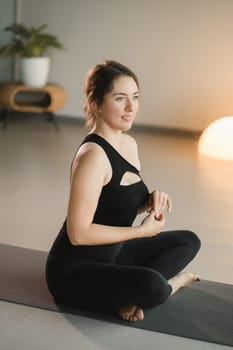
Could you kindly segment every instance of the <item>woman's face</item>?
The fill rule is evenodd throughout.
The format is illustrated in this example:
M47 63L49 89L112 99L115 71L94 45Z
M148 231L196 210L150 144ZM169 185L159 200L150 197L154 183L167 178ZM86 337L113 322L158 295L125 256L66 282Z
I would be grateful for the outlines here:
M114 82L112 91L108 93L104 96L104 100L102 104L99 109L99 114L98 118L99 122L103 122L107 124L114 130L127 131L131 127L139 108L139 104L138 100L139 94L137 85L133 78L126 76L122 76L117 79Z

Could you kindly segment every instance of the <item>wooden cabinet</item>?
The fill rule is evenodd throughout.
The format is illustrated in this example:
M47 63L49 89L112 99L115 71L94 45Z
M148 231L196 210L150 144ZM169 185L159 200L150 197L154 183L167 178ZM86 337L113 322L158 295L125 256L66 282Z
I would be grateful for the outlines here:
M7 122L7 112L12 111L26 112L39 113L48 113L51 117L55 111L61 109L64 105L66 98L65 89L59 85L55 84L49 84L43 87L38 88L28 86L20 83L12 82L4 82L0 84L0 105L3 109L5 116L5 127Z

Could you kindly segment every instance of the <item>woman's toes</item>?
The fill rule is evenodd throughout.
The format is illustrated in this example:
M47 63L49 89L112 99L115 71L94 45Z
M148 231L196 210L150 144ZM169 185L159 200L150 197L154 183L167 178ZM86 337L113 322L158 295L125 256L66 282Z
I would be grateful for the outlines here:
M143 320L144 318L144 314L142 308L138 307L137 308L135 312L135 315L138 321L139 320Z
M136 305L129 305L121 308L118 312L119 315L123 320L135 322L136 321L141 320L144 318L144 314L142 309Z
M128 321L135 322L136 321L136 317L134 315L130 315L129 319L128 320Z
M135 305L129 305L121 307L118 311L119 316L123 319L129 321L132 315L134 315L134 313L136 310L137 306Z

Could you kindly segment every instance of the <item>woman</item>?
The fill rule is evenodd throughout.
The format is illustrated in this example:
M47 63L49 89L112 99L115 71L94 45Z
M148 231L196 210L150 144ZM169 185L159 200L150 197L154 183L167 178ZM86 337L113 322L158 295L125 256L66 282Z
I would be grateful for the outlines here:
M200 247L200 242L197 236L189 231L178 231L162 232L165 222L165 210L171 211L172 205L169 195L159 190L149 192L140 175L140 162L138 156L137 145L134 139L126 134L131 127L139 107L139 86L137 78L130 69L114 61L105 61L90 70L86 78L85 90L87 98L85 108L88 123L91 130L78 149L71 166L71 183L67 217L52 247L47 260L46 273L48 286L57 303L88 310L117 312L120 317L131 322L144 319L143 310L162 303L181 288L198 279L197 275L186 272L181 272L197 253ZM147 213L142 223L137 226L131 226L137 214L142 212Z

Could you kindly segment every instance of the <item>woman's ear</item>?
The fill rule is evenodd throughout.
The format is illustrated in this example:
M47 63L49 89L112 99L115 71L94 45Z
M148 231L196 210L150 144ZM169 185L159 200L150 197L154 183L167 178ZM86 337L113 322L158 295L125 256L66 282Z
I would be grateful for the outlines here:
M100 113L100 109L98 105L95 103L93 103L91 107L92 114L94 117L98 117Z

